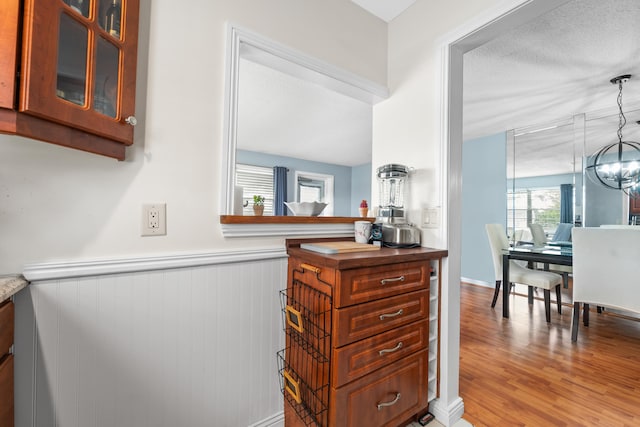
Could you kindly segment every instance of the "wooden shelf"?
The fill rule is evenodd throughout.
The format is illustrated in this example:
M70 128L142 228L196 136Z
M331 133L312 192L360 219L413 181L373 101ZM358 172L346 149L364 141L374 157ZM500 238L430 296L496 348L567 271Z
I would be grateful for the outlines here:
M356 221L367 221L374 222L376 218L370 217L321 217L299 216L258 216L226 215L220 215L220 224L343 224L353 223Z

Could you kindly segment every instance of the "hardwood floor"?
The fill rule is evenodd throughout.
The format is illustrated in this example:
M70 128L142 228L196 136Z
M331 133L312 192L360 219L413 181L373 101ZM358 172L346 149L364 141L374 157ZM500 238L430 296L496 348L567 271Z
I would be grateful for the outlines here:
M640 426L640 322L620 317L607 312L600 314L591 311L589 328L581 325L577 343L571 341L571 308L565 306L560 316L552 305L550 325L545 322L544 302L537 300L530 307L525 296L510 295L511 318L502 319L501 295L495 309L490 308L493 289L467 284L461 284L461 329L460 394L464 401L465 411L463 418L476 426Z

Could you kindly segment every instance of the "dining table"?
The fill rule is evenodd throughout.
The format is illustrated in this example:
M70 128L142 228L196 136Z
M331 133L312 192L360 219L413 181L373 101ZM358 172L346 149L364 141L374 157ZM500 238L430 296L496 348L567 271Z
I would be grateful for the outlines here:
M525 244L513 246L503 250L503 278L502 282L503 290L503 318L509 318L509 295L510 291L509 268L510 260L520 260L529 262L530 264L541 263L545 265L546 270L550 264L572 266L573 260L571 242L550 242L543 246L538 246ZM533 297L532 290L530 287L529 292L529 300L530 304Z

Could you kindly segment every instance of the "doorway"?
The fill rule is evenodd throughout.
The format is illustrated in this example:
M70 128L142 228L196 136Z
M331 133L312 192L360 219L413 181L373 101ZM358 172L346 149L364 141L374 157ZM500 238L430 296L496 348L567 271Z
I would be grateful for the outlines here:
M440 397L434 406L433 411L437 418L450 425L462 416L464 409L462 401L459 396L458 382L459 368L461 251L462 209L462 163L463 95L462 91L463 77L463 54L481 45L502 33L510 29L527 22L565 3L568 0L513 0L492 8L476 20L444 36L441 40L440 61L440 85L443 89L440 94L441 116L439 121L438 138L440 142L440 152L444 153L441 160L441 191L444 207L442 228L449 255L442 264L443 306L441 314L442 322L448 326L442 333L440 349L440 359L448 361L441 369L441 380Z

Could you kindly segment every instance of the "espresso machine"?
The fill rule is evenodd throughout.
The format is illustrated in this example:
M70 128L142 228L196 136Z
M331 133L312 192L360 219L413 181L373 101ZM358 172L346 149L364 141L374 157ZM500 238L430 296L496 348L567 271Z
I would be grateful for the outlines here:
M378 212L374 226L377 230L375 231L381 231L382 246L400 248L408 248L420 246L420 230L416 227L408 223L405 216L404 205L405 182L409 175L409 169L405 166L397 164L389 164L378 167L376 171L379 187L379 203Z

